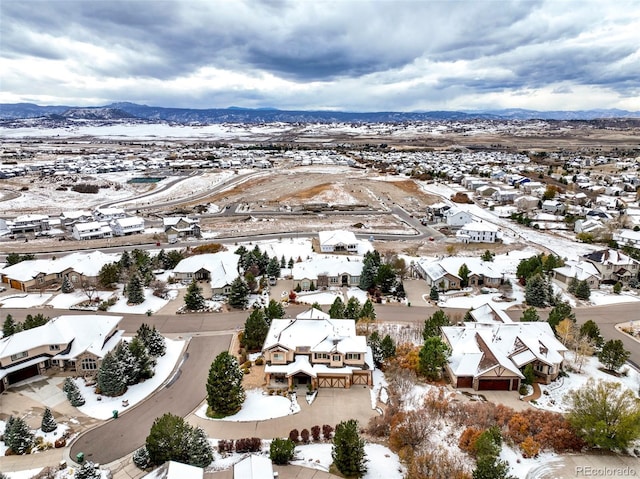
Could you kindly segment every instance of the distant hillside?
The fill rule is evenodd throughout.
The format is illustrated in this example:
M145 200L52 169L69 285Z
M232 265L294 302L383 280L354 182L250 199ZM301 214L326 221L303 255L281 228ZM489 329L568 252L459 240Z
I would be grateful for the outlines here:
M296 123L330 123L334 122L373 123L396 123L400 122L446 120L462 121L478 119L487 120L582 120L628 118L640 118L640 112L631 112L622 110L540 111L513 109L486 111L436 111L414 112L352 112L330 111L293 111L264 108L260 109L247 109L236 107L221 109L198 109L155 107L126 102L122 102L99 107L45 106L25 103L13 104L0 104L0 119L7 120L37 118L99 120L137 119L155 121L165 121L185 124L202 123L268 123L273 122Z

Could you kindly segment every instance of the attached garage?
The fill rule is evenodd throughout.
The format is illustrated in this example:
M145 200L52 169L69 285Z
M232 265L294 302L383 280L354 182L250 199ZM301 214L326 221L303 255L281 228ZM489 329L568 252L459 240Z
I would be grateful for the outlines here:
M347 388L347 382L345 376L337 377L328 377L326 376L322 377L318 376L318 384L320 388Z
M370 381L370 376L368 372L363 374L359 374L354 372L352 376L352 384L355 385L364 385L368 386Z
M467 377L458 377L456 383L456 387L461 388L472 388L473 386L473 379L472 375Z
M17 371L10 373L7 377L9 385L11 385L30 378L39 375L39 369L37 363L26 367Z

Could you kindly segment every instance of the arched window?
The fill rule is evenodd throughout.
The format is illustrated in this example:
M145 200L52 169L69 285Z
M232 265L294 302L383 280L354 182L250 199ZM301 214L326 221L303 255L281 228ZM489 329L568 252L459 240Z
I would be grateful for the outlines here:
M84 370L96 370L97 368L97 363L95 359L91 358L83 358L81 362L81 369Z

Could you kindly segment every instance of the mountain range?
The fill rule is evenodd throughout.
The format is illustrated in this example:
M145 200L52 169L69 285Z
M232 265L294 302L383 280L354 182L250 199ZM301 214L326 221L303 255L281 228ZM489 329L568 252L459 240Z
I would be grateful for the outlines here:
M460 121L480 119L485 120L584 120L630 118L640 118L640 113L614 109L602 109L571 111L540 111L521 109L470 111L367 112L283 110L269 108L251 109L238 107L205 109L158 107L125 102L120 102L98 107L52 106L41 106L29 103L0 104L0 120L12 120L41 118L60 121L73 120L125 120L164 121L183 124L232 123L265 123L274 122L297 123L397 123L415 121L426 121L449 120Z

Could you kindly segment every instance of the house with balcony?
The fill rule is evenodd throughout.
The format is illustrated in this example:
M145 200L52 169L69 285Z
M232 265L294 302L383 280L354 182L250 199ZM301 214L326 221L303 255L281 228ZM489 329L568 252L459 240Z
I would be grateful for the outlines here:
M353 385L371 386L374 366L371 350L366 343L366 337L357 335L354 320L348 319L332 319L324 312L312 308L291 319L273 319L261 352L266 360L265 375L267 386L271 388L294 388L300 386L315 388L349 388Z
M116 347L121 340L124 330L117 329L123 317L115 316L81 315L67 315L51 319L45 325L19 332L0 340L0 392L16 383L40 374L51 368L61 371L74 371L77 375L90 376L96 375L105 355Z
M537 381L547 384L557 378L562 368L567 348L557 340L549 324L545 322L466 322L461 326L445 326L441 328L443 341L449 346L451 353L445 370L453 385L458 388L471 388L477 391L492 390L517 391L524 377L523 370L528 364L532 364Z
M21 215L15 218L12 222L8 222L7 224L11 234L46 231L50 229L50 220L47 215L35 214L28 214L24 215Z

